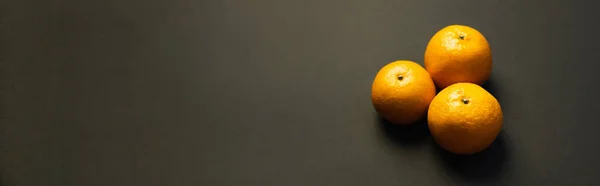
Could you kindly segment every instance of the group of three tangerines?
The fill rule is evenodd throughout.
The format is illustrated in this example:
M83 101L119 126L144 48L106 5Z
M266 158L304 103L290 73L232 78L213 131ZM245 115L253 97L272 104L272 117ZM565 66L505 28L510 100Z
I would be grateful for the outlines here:
M496 139L502 127L503 116L500 104L494 96L480 86L489 79L492 69L492 56L488 41L481 33L473 28L462 25L450 25L440 30L432 37L427 46L424 57L425 68L414 62L406 60L395 61L386 65L379 70L373 82L371 97L373 106L380 116L390 123L397 125L411 125L426 117L430 132L435 142L448 151L457 154L472 154L483 151ZM442 90L436 95L436 87Z

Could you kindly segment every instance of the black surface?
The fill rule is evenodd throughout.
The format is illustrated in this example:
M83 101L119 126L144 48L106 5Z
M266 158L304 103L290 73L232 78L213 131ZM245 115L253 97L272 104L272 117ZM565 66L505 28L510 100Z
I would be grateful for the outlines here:
M2 0L0 4L0 101L0 185L278 185L444 185L448 184L563 185L600 185L600 144L598 67L600 34L597 6L575 1L506 1L378 0L368 1L346 0L269 1L261 0L186 0L84 1ZM424 124L406 128L391 126L378 118L370 102L371 83L379 68L393 60L406 59L421 63L427 42L436 31L449 24L468 24L483 33L491 44L494 63L492 77L486 88L498 98L503 108L505 126L498 140L484 153L472 157L454 156L439 149L432 140Z

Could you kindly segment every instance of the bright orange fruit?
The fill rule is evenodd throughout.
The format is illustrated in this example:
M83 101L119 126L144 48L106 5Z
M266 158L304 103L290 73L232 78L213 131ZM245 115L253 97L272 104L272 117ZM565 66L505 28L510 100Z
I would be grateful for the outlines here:
M425 68L430 74L436 85L440 88L444 88L452 84L460 82L468 82L481 85L489 78L492 68L492 56L489 44L485 37L481 33L475 29L464 25L452 25L444 28L439 31L432 37L427 46L424 57Z
M371 96L373 105L376 111L384 118L391 123L403 125L410 124L424 117L428 107L436 92L435 86L429 74L425 69L415 62L403 60L399 60L388 64L379 71L374 80L372 86L372 92Z
M503 114L499 103L494 96L478 85L470 83L458 83L449 86L438 93L432 101L428 110L428 123L431 134L437 143L443 148L453 153L460 154L473 154L481 151L485 149L495 140L503 125Z

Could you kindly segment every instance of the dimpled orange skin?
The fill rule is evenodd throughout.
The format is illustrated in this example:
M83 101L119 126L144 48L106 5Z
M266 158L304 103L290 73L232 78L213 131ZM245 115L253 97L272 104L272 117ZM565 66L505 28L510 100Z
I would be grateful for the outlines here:
M468 82L481 85L489 78L492 68L492 56L488 41L480 32L470 27L462 25L450 25L437 32L431 39L428 44L424 57L424 61L425 67L430 74L436 85L440 88L444 88L452 84L460 82Z
M478 85L470 83L458 83L447 87L438 93L431 103L428 112L428 125L431 133L436 142L443 148L453 153L466 155L476 153L485 149L495 140L503 125L503 114L499 103L494 96Z
M424 118L430 102L435 95L436 91L433 81L425 69L415 62L403 60L399 60L388 64L379 71L374 80L372 86L372 92L371 96L373 106L378 113L389 122L394 124L403 125L411 124L420 119Z

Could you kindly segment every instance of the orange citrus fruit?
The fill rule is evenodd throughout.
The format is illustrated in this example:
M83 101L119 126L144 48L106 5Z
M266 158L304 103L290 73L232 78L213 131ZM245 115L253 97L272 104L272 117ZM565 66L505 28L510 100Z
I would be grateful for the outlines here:
M473 154L481 151L485 149L495 140L503 125L503 114L499 103L494 96L478 85L470 83L458 83L449 86L438 93L432 101L429 107L428 114L428 125L431 133L436 142L443 148L455 154Z
M373 105L376 111L384 118L391 123L403 125L412 123L420 119L424 118L429 104L434 97L436 92L435 86L429 74L425 69L415 62L403 60L399 60L385 65L377 74L372 85L372 92L371 96Z
M461 25L450 25L437 32L430 40L425 51L424 60L425 68L430 74L435 83L439 88L443 88L455 83L462 82L468 82L478 84L484 83L490 76L492 68L492 56L489 44L485 37L477 30L467 26Z

